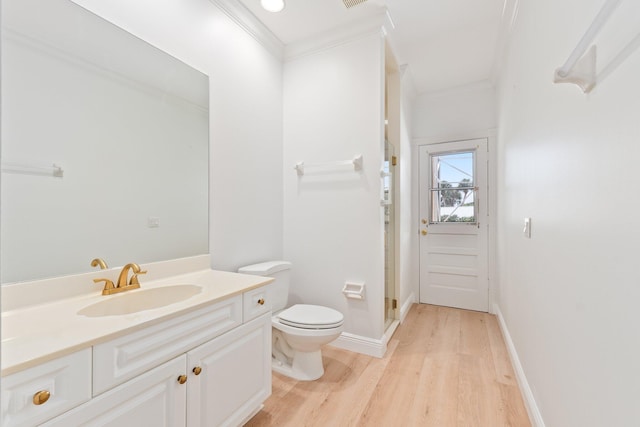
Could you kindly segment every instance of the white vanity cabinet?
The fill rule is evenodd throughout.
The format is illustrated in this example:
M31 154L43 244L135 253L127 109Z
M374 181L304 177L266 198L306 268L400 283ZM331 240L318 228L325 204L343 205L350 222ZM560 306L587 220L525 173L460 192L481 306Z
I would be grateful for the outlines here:
M268 284L207 304L202 304L178 315L169 315L110 340L101 342L72 354L55 359L2 378L2 425L26 427L40 425L51 427L88 426L126 427L131 426L203 427L240 426L260 409L263 402L271 393L271 304ZM46 404L35 405L36 394L44 390L52 396Z
M265 314L189 351L98 396L86 403L46 423L45 427L94 426L117 427L141 426L165 427L200 427L239 426L258 410L263 402L271 393L271 314Z

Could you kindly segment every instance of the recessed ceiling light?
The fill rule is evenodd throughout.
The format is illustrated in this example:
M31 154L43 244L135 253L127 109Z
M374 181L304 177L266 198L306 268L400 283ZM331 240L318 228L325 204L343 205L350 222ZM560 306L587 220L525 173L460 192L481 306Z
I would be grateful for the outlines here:
M285 6L284 0L261 0L261 4L264 9L270 12L279 12L283 10Z

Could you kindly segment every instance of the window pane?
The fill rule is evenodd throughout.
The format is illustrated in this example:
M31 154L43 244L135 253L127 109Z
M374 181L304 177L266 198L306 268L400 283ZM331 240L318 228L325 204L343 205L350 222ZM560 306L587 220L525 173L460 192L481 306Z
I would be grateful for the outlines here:
M476 210L474 181L475 173L475 151L431 155L431 181L430 185L431 203L431 214L430 223L459 222L476 223Z

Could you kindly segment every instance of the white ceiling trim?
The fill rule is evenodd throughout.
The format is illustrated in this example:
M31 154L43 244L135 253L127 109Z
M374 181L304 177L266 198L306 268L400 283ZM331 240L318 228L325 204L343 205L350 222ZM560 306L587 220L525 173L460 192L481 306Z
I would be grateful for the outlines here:
M394 27L388 12L386 8L381 8L380 12L375 15L355 21L345 25L335 27L321 34L296 42L289 44L284 47L284 58L286 62L303 56L319 52L356 40L364 36L376 33L386 36L392 31Z
M281 60L284 58L284 44L257 18L241 3L237 0L209 0L218 7L237 24L276 57Z

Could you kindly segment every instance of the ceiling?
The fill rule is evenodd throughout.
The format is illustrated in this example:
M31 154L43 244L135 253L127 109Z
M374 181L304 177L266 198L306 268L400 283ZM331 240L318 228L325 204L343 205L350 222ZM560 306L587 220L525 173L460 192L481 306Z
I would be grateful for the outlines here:
M260 0L238 0L250 11L285 45L313 38L336 28L345 26L379 14L381 7L387 7L395 27L391 36L394 42L394 48L399 64L407 64L417 93L438 91L484 81L490 79L498 47L498 39L505 0L369 0L347 9L341 0L285 0L286 4L284 11L277 13L267 12L260 7Z

